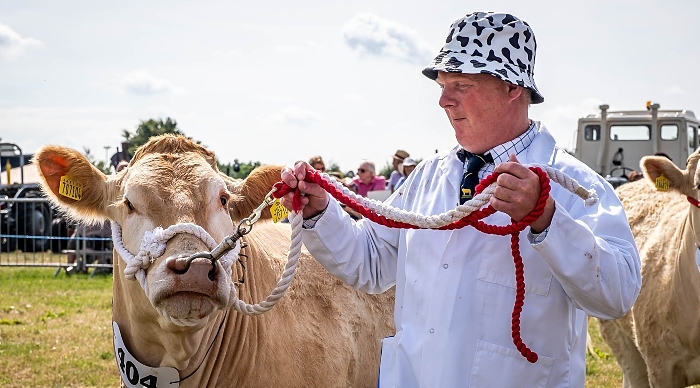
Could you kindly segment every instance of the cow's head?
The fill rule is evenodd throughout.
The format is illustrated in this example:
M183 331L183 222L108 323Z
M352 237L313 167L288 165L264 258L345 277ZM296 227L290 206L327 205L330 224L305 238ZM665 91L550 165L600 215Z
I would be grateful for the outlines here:
M645 177L658 187L668 185L668 190L676 191L687 197L689 202L693 204L690 214L691 220L691 225L697 225L700 220L700 185L700 172L697 168L700 157L700 148L690 155L687 161L685 170L681 170L669 159L663 156L648 156L641 159L640 164L644 173ZM700 243L700 228L695 228L695 238L696 242Z
M220 260L196 259L186 266L187 258L198 252L209 252L217 244L234 232L234 222L250 215L279 178L280 167L265 166L258 169L244 181L236 181L218 172L214 153L181 136L165 135L153 138L138 150L126 169L114 175L104 175L77 151L63 147L45 146L35 154L34 161L43 180L42 187L50 200L71 217L85 222L112 221L114 246L120 258L115 276L137 280L149 300L151 312L141 311L146 316L153 315L153 308L162 317L179 326L199 326L215 311L229 307L234 300L235 286L231 276L233 263L237 258L239 245ZM269 210L262 216L269 217Z
M697 170L698 161L700 160L700 148L690 155L687 161L685 170L679 169L669 158L662 156L648 156L643 158L640 162L645 177L653 183L661 185L665 184L664 178L668 180L668 190L672 190L677 191L686 196L694 198L698 198L698 190L700 183L700 171Z

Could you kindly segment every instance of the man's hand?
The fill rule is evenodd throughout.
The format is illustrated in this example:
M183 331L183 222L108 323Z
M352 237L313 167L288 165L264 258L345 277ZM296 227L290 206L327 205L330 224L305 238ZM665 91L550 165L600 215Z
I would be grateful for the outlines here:
M294 189L298 188L302 194L301 202L302 204L302 215L304 219L310 218L322 212L328 205L330 198L329 194L318 184L305 181L307 169L311 169L309 164L299 160L293 167L284 167L281 173L281 180L290 187ZM294 192L293 191L280 198L281 204L291 211Z
M541 188L539 176L518 161L515 155L510 155L510 161L497 165L494 171L500 173L497 179L498 186L490 200L490 205L496 210L507 214L516 221L520 221L535 209L540 194ZM530 225L534 233L539 233L545 230L550 225L554 212L555 206L553 198L549 196L543 214Z

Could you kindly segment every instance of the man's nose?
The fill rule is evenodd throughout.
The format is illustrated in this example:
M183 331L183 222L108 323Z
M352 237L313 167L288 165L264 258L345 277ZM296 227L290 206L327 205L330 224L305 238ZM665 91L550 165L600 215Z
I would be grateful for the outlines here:
M439 105L444 109L450 108L455 106L455 100L452 96L450 92L445 89L443 89L440 96L439 101Z

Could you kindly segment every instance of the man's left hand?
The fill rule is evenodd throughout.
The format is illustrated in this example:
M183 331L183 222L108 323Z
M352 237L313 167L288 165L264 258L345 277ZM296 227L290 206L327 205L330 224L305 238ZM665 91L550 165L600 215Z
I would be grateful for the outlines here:
M497 179L497 186L490 200L490 205L496 210L507 214L516 221L520 221L533 211L540 196L541 186L539 176L528 168L520 163L515 155L511 155L509 161L496 166L495 172L500 173ZM550 225L554 212L555 206L553 198L549 196L543 214L530 225L534 233L539 233L545 230Z

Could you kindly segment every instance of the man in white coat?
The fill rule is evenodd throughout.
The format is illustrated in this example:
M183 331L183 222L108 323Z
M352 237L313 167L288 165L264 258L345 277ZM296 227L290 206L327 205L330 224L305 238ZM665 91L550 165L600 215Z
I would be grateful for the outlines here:
M528 105L544 102L534 80L536 42L528 24L511 15L478 12L465 16L453 24L444 47L423 73L443 89L438 104L444 109L454 129L458 146L421 162L404 184L387 200L392 206L430 216L452 210L471 195L469 189L460 189L460 183L469 174L464 156L478 153L485 164L477 173L481 179L494 171L500 173L490 204L497 212L483 220L488 224L505 225L524 218L535 208L541 188L539 177L526 166L532 164L548 165L577 180L583 187L595 189L600 201L587 207L581 199L554 183L542 215L520 234L520 249L524 265L525 299L521 314L520 333L527 346L539 356L533 364L519 353L512 337L511 318L516 292L513 257L508 237L485 234L469 226L456 230L410 230L389 228L364 219L355 223L321 187L305 180L306 163L300 162L283 170L282 181L302 192L304 224L303 242L316 259L341 280L368 293L380 293L396 285L395 320L397 335L383 340L379 383L381 387L583 387L585 378L585 343L588 315L609 319L619 318L630 309L641 287L639 256L622 207L611 186L595 172L556 146L554 138L541 122L529 120ZM290 209L292 194L286 195L281 202Z

